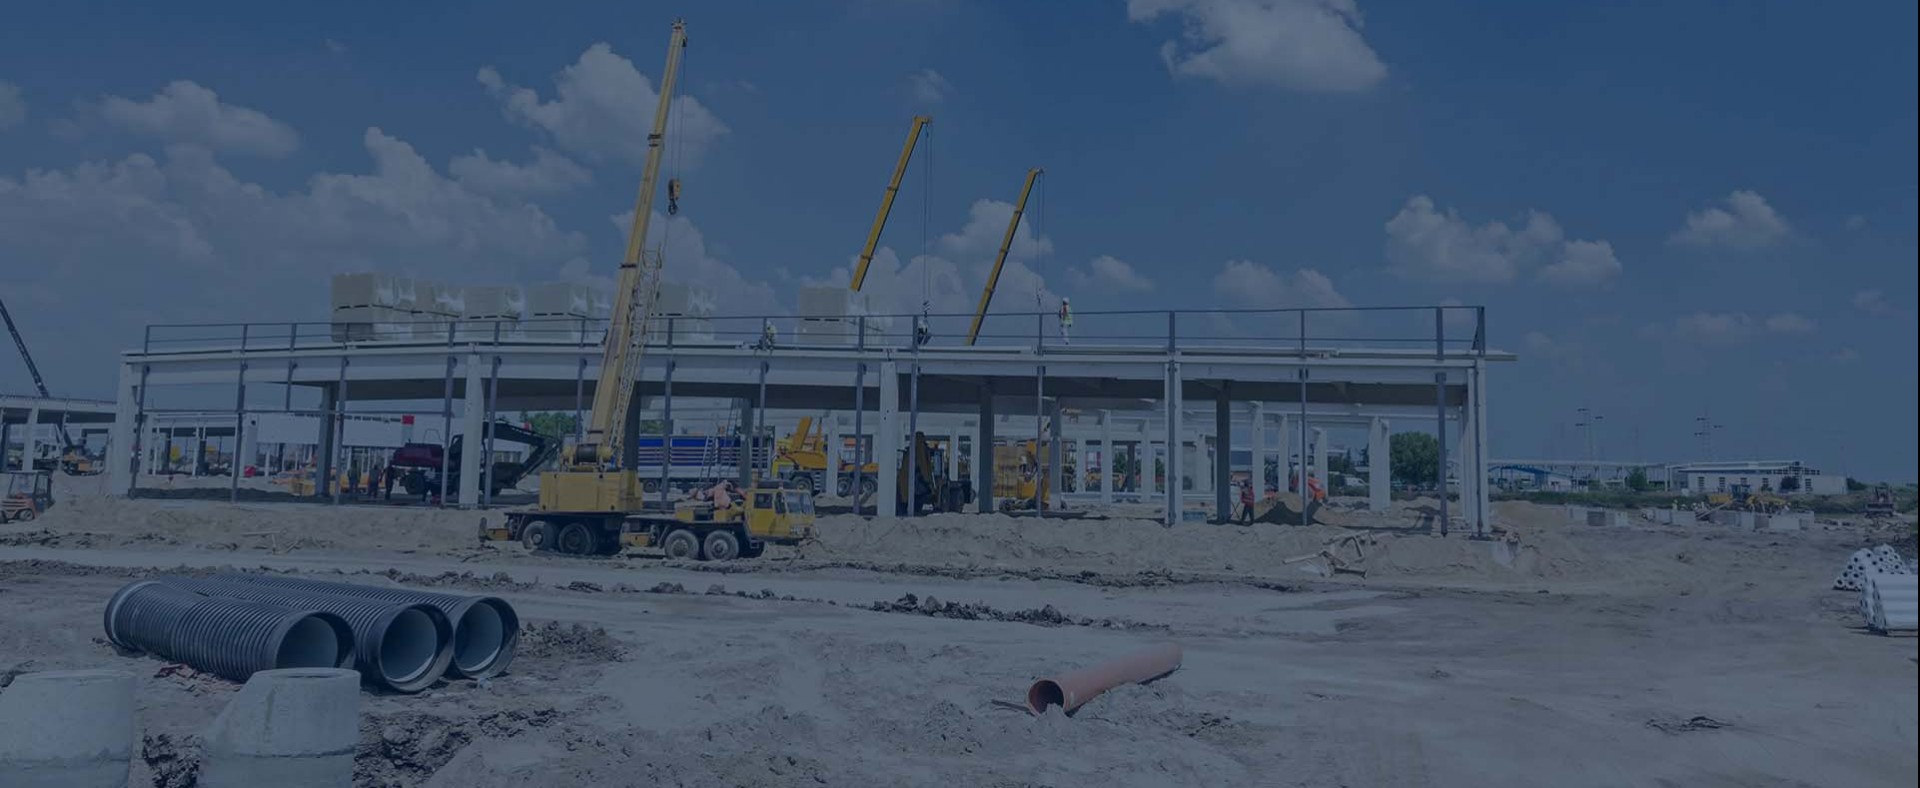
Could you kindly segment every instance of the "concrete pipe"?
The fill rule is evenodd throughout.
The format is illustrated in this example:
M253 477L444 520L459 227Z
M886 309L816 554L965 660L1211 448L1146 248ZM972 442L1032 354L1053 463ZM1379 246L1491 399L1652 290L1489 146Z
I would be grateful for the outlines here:
M133 679L129 673L101 670L35 672L18 676L0 695L0 785L14 788L122 788L127 784L134 740Z
M442 678L452 658L452 627L446 615L431 605L357 598L213 578L169 577L158 578L162 582L209 596L249 600L295 608L319 610L341 616L353 630L356 656L355 665L368 684L406 693L418 692Z
M198 785L204 788L252 788L260 785L281 788L347 788L352 784L354 755L359 731L360 675L348 669L307 669L265 670L254 674L226 706L203 734L204 752Z
M521 625L513 607L504 600L490 596L471 596L271 575L241 574L221 574L219 579L329 594L404 603L423 603L441 610L453 624L453 655L447 673L457 677L483 678L503 672L512 660Z
M234 681L245 681L255 672L279 668L332 668L348 666L354 658L354 638L351 628L341 616L314 609L300 609L253 601L207 596L150 579L127 584L110 599L104 614L107 639L122 647L149 652Z
M1181 666L1182 650L1178 645L1168 643L1137 651L1101 664L1034 682L1027 695L1028 706L1033 713L1041 714L1050 706L1059 706L1070 715L1088 701L1106 691L1122 684L1141 683L1169 674Z

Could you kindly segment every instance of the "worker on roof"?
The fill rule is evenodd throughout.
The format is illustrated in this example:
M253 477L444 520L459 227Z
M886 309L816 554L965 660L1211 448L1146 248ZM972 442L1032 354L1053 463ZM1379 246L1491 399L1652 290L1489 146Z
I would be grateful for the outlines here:
M1070 330L1073 324L1073 315L1068 298L1062 296L1058 314L1059 328L1063 344L1070 344Z

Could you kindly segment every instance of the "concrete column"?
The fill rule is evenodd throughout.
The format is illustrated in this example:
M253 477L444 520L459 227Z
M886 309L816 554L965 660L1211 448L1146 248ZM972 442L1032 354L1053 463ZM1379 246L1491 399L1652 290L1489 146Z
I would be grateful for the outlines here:
M1369 507L1371 511L1384 513L1390 509L1391 458L1390 453L1389 424L1386 419L1375 417L1370 420L1368 449L1369 463Z
M106 456L109 490L109 495L130 496L135 484L135 478L141 466L135 448L138 444L143 452L150 450L153 442L146 440L135 441L135 437L139 429L137 392L138 370L132 365L122 363L117 387L115 419L109 438L110 450ZM0 441L0 457L4 457L4 443Z
M1330 491L1327 464L1327 454L1328 450L1325 430L1321 428L1313 428L1311 433L1314 446L1313 459L1313 475L1322 490Z
M1183 405L1182 379L1179 362L1169 362L1167 366L1165 403L1167 435L1166 440L1167 450L1165 482L1166 496L1164 515L1166 525L1173 526L1180 522L1183 494L1180 457L1183 435L1181 412Z
M1214 493L1215 519L1219 522L1229 522L1232 518L1234 501L1230 484L1231 461L1232 404L1229 381L1222 381L1216 393L1214 426L1215 438L1211 461L1211 484Z
M946 477L950 480L960 480L961 437L964 430L964 424L956 423L949 431L946 455L948 465Z
M0 407L0 471L7 471L11 469L10 455L9 451L11 443L11 425L6 421L7 413L6 409Z
M1101 415L1102 435L1100 447L1101 463L1099 481L1100 500L1104 503L1111 503L1113 499L1114 471L1117 467L1116 462L1118 456L1115 446L1111 410L1102 410Z
M976 486L976 499L979 514L995 512L993 496L995 473L994 456L994 436L996 421L993 406L993 398L990 390L982 390L980 396L978 425L974 447L973 480Z
M244 438L240 443L239 455L244 458L243 464L251 464L259 451L258 444L258 416L250 416L247 420L243 433Z
M743 437L737 464L737 483L743 491L751 488L754 469L753 456L754 442L758 435L756 416L758 410L751 399L741 398L739 408L740 412L738 423L741 427Z
M191 476L197 477L201 475L202 467L206 461L206 451L207 443L205 426L195 427L195 456L192 466Z
M823 416L824 424L822 431L824 442L823 447L825 467L822 472L823 476L819 481L822 490L830 494L837 489L841 450L843 446L843 437L841 432L837 413L829 411Z
M199 785L205 788L240 788L244 786L282 786L286 788L344 788L352 783L353 762L358 736L360 696L358 673L350 669L274 669L255 673L233 697L207 729Z
M1478 518L1475 524L1475 536L1489 536L1492 519L1490 503L1489 486L1486 481L1489 453L1487 439L1487 390L1486 367L1483 362L1473 369L1475 384L1473 402L1476 445L1475 463L1476 467L1475 474L1479 483L1476 487Z
M1266 447L1266 417L1263 403L1255 402L1250 405L1251 416L1250 421L1250 473L1249 477L1256 500L1262 497L1266 488L1265 477Z
M320 393L319 430L315 440L314 493L316 497L328 496L328 479L335 462L336 409L338 392L336 386L323 385L319 387Z
M1290 419L1286 414L1282 413L1276 417L1277 439L1277 447L1276 490L1284 493L1289 487L1292 446L1290 439Z
M23 432L23 447L21 465L20 470L32 472L37 454L37 427L39 420L39 410L36 406L28 410L27 420Z
M1064 451L1062 421L1062 409L1060 403L1057 399L1049 403L1048 414L1049 428L1047 432L1049 450L1047 454L1048 474L1047 503L1051 504L1056 501L1063 490L1062 484ZM1049 506L1040 508L1053 508Z
M484 380L481 356L470 353L465 360L465 387L462 399L462 425L463 445L459 461L458 507L471 510L479 505L480 478L482 445L482 431L484 427Z
M893 518L898 498L898 470L902 440L900 435L898 362L884 361L879 364L879 415L877 429L874 439L874 460L878 477L877 498L875 502L876 516L883 518Z
M105 670L31 672L17 677L0 696L0 784L12 788L121 788L127 785L134 744L134 679L129 673Z

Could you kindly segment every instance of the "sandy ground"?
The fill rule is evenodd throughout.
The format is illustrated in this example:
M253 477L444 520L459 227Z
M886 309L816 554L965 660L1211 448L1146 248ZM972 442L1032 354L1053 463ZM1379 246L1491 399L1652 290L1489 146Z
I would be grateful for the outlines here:
M1499 540L1444 539L1419 529L1417 503L1385 516L1330 510L1317 527L1185 525L1171 530L1137 519L1039 522L994 516L939 516L901 522L825 517L818 542L733 564L673 564L657 558L571 559L476 543L478 514L384 507L97 498L80 481L40 523L0 527L0 672L114 666L141 675L136 785L191 786L198 734L235 686L111 649L98 632L99 608L118 585L161 568L221 566L492 592L511 599L531 626L512 672L483 684L453 680L416 696L365 694L358 783L377 786L786 785L1912 786L1920 776L1915 640L1864 634L1850 594L1827 589L1852 549L1889 540L1912 554L1911 528L1832 524L1793 534L1746 534L1715 527L1569 526L1558 509L1502 503ZM1185 667L1165 679L1100 696L1075 715L1031 716L1018 704L1032 679L1166 639L1186 648ZM1330 543L1364 578L1309 557Z

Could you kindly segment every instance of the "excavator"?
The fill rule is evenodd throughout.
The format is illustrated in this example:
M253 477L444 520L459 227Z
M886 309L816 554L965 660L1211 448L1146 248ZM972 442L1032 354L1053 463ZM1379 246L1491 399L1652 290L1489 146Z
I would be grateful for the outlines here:
M973 490L969 480L947 478L945 453L949 448L942 443L928 438L922 433L916 433L910 447L902 450L897 472L896 515L918 516L926 511L960 513L973 499Z
M767 543L796 543L812 536L814 516L810 491L793 490L776 480L760 480L744 491L718 490L711 501L680 500L669 512L649 510L637 471L638 453L630 411L660 285L664 254L644 248L662 162L669 115L687 39L684 20L674 20L640 186L625 253L616 280L615 300L586 434L560 468L541 473L538 503L531 509L508 512L501 526L480 525L482 541L520 540L527 548L579 555L612 555L627 547L661 549L670 559L723 560L759 555Z

